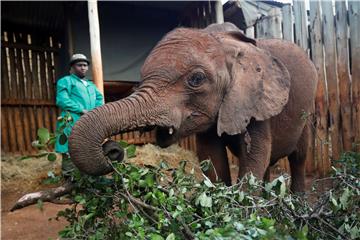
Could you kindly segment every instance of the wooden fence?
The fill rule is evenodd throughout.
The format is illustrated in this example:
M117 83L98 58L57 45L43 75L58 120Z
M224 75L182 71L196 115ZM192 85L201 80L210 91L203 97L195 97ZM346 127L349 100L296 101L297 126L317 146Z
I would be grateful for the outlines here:
M33 151L31 142L36 139L36 130L41 127L46 127L54 132L58 111L54 103L54 94L56 71L55 66L57 65L59 45L56 40L50 36L38 35L15 32L3 31L1 34L2 43L1 50L1 70L2 74L1 79L1 142L2 152L22 153Z
M309 117L308 122L313 128L312 140L313 144L309 150L309 157L307 161L307 172L316 172L322 176L326 174L330 168L330 159L338 159L342 152L352 150L359 151L360 135L360 108L359 104L360 74L360 1L336 1L334 7L332 1L310 1L310 11L306 12L304 1L294 1L293 6L287 4L281 8L275 8L271 11L269 16L265 16L258 20L256 25L248 28L246 32L250 37L263 38L282 38L297 44L307 52L316 66L319 78L315 106L315 115ZM284 160L280 166L289 168Z

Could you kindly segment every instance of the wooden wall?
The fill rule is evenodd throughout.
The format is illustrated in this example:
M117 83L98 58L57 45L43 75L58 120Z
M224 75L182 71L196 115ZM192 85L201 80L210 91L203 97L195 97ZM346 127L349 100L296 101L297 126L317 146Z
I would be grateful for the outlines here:
M331 160L337 160L343 151L359 150L360 136L359 130L360 126L360 109L359 105L360 75L360 22L359 1L336 1L334 7L332 1L310 1L310 11L306 12L304 1L294 1L293 6L285 5L282 9L278 8L274 9L270 16L261 18L255 26L248 28L247 34L251 37L262 38L282 38L294 42L304 49L315 64L319 79L315 104L315 114L308 117L307 122L312 128L312 145L309 149L309 155L306 168L308 173L317 173L322 176L330 170ZM282 161L281 167L288 169L286 161Z
M1 53L1 142L2 152L23 153L32 151L31 142L36 139L36 132L38 128L45 127L53 131L55 130L56 119L58 114L58 110L55 106L54 100L56 71L55 66L57 66L59 46L57 40L51 36L32 34L17 32L1 31L1 38L2 40Z

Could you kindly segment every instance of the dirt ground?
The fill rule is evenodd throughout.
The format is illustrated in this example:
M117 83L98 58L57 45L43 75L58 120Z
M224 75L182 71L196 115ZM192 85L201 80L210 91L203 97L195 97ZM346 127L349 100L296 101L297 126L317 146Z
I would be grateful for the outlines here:
M1 191L1 239L6 240L19 240L17 239L27 240L58 239L58 232L66 226L66 221L62 220L58 221L54 219L49 222L49 218L54 218L59 210L66 209L66 205L59 205L48 203L44 203L42 212L36 205L31 206L12 212L9 211L16 200L27 192L4 190L6 191Z
M50 203L44 203L42 211L35 205L31 206L12 212L9 211L16 201L26 193L37 191L50 188L48 185L42 185L41 182L47 175L49 169L55 170L59 168L59 159L54 163L50 163L44 159L29 160L21 162L16 159L17 156L2 156L1 157L1 214L1 239L8 240L19 240L17 239L27 240L58 239L58 232L64 228L67 223L62 219L59 221L54 220L49 221L49 218L55 218L58 211L66 208L66 205L58 205Z

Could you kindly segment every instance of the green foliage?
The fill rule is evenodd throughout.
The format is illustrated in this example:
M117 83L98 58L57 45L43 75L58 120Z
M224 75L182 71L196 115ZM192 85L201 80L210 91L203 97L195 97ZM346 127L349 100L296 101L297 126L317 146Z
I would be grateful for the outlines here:
M211 182L205 175L202 181L195 180L194 168L189 175L185 173L186 161L181 161L177 169L170 169L165 161L161 162L158 167L140 167L132 164L112 162L114 172L106 176L96 177L84 175L77 171L72 172L75 186L69 197L76 203L71 207L59 212L57 218L64 218L70 223L58 235L64 239L140 239L163 240L186 239L350 239L360 239L360 154L350 152L343 155L330 177L317 181L319 186L324 182L332 187L327 190L318 190L315 185L312 192L300 195L288 193L289 176L280 176L269 183L263 183L250 174L246 176L233 186L226 186L222 183ZM51 149L56 136L64 136L63 142L67 142L67 137L63 133L64 127L54 135L43 129L38 131L38 140L33 143L41 152L35 157L46 156L49 161L57 160ZM136 147L120 140L119 145L125 149L128 159L136 155ZM57 182L61 179L49 170L48 177L43 183L52 184ZM200 162L200 168L205 171L212 167L210 160ZM60 119L64 126L72 120L66 116ZM43 204L40 200L37 205L39 209L43 209ZM303 119L308 118L304 113Z
M326 180L331 180L332 188L324 193L315 201L308 201L317 190L306 195L299 195L288 193L289 176L281 176L269 183L264 184L251 175L247 175L235 185L230 187L220 183L213 183L206 177L201 181L197 181L193 174L185 174L186 161L181 162L178 169L168 169L166 162L162 162L159 167L141 167L130 164L113 162L114 172L108 176L92 177L75 172L76 187L71 196L77 203L71 208L59 212L58 217L65 217L70 224L59 233L61 238L69 239L223 239L356 239L360 237L360 200L359 196L360 187L359 176L360 156L356 153L345 153L341 160L341 168L335 168L332 176ZM208 167L209 163L202 163L201 167Z
M128 144L128 143L122 140L118 141L119 145L125 150L127 158L132 158L136 156L135 151L136 153L136 146L132 144Z

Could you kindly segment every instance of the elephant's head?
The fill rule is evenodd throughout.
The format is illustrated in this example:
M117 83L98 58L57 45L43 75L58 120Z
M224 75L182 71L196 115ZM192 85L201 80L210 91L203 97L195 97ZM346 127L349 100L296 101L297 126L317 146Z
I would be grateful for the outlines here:
M101 146L105 138L120 132L154 126L157 127L157 141L160 146L165 147L175 142L180 138L195 133L204 131L217 124L218 135L225 133L231 135L243 132L251 119L263 120L280 113L288 99L290 81L288 72L282 63L267 52L257 47L255 40L247 38L240 32L224 32L179 28L167 34L152 51L146 60L142 68L142 84L133 94L126 98L116 102L112 102L95 109L82 117L74 126L69 142L70 154L76 166L81 170L89 174L98 175L111 171Z

